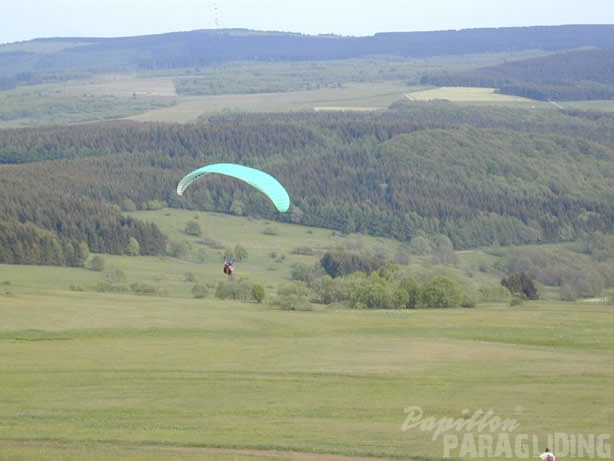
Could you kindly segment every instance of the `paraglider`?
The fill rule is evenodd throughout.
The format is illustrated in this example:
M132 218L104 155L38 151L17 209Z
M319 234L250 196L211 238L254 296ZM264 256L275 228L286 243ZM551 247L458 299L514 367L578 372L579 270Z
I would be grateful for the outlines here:
M231 259L229 260L225 260L223 270L224 274L231 276L234 270L233 264Z
M236 164L226 163L218 163L205 166L192 171L183 177L179 182L177 186L177 194L181 196L192 183L208 174L220 174L232 177L243 181L257 189L266 195L272 202L279 212L284 212L288 211L290 204L290 199L288 194L284 187L272 176L260 170ZM224 260L223 272L227 275L231 276L234 270L232 259Z
M288 211L290 204L290 199L288 194L284 187L274 177L263 171L241 165L228 163L218 163L205 166L197 169L189 173L181 179L177 186L177 194L181 196L184 192L193 182L206 175L215 173L232 177L243 181L249 184L263 193L270 199L279 212L284 212Z

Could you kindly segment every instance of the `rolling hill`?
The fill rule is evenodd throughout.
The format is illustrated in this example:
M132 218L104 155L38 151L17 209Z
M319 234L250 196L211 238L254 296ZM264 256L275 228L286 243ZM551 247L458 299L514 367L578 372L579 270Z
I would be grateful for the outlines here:
M569 25L508 28L449 30L445 31L380 33L372 36L352 37L329 35L310 36L300 34L237 29L219 30L202 30L143 36L111 38L80 37L44 38L0 46L0 76L3 80L2 87L57 78L64 79L95 72L123 72L148 69L161 69L195 67L234 61L261 61L266 62L287 61L334 60L383 55L417 58L436 56L510 52L526 50L543 50L551 52L587 47L605 48L614 47L614 25Z
M494 66L456 72L443 72L424 75L420 83L440 86L467 86L497 88L501 93L526 97L538 100L556 100L560 101L608 99L614 98L614 48L576 50L557 53L552 55L510 62Z
M17 226L28 222L58 237L84 241L96 251L124 252L130 237L137 237L152 255L161 250L158 231L122 220L118 211L165 206L229 212L406 240L420 233L447 235L458 249L495 244L507 245L569 241L595 231L610 232L614 229L613 187L614 151L610 134L614 121L606 114L593 120L582 113L536 114L530 110L486 109L463 110L451 104L408 104L379 113L319 113L228 115L211 118L207 124L145 124L122 122L36 129L5 130L0 132L0 158L15 164L0 167L0 185L4 199L0 210L6 221ZM219 161L240 163L264 169L277 176L290 192L293 206L289 215L278 215L263 197L232 181L211 180L196 186L181 200L175 194L175 184L189 169ZM100 215L106 205L109 220L91 217ZM121 225L124 231L111 231Z

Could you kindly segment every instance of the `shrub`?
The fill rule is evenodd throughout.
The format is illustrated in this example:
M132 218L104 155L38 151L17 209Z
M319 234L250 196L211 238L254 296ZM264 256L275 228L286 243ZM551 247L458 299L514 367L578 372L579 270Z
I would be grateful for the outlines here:
M241 245L237 244L234 249L234 258L239 261L242 261L247 259L248 257L248 253L246 249Z
M278 233L277 228L273 226L267 226L262 232L263 234L272 236L276 236Z
M130 288L134 293L144 295L153 295L157 294L157 289L153 286L148 284L142 283L135 283L137 282L130 284Z
M419 298L419 285L417 281L412 277L406 277L399 282L399 287L408 293L408 299L405 308L415 308L418 302Z
M129 242L126 248L126 254L130 256L138 256L140 253L140 245L137 239L133 237L129 237Z
M99 255L96 255L86 262L86 268L93 271L102 272L104 269L105 262L103 257Z
M221 242L217 241L214 239L208 237L204 237L202 240L202 244L213 249L220 250L225 248L224 244Z
M220 281L216 287L215 296L220 299L232 299L249 300L251 297L251 288L248 284L243 281L233 279L228 281Z
M195 284L192 288L192 293L193 297L199 299L204 298L208 295L208 291L207 287L201 284Z
M314 250L312 248L308 247L298 247L290 251L291 254L299 255L303 255L310 256L314 254Z
M265 291L263 286L258 284L256 284L252 286L252 291L251 289L252 296L256 301L257 303L261 303L264 299L265 295Z
M506 278L502 278L501 284L507 288L513 295L522 296L527 299L534 300L539 298L537 290L533 282L524 272L523 272L513 274Z
M509 302L512 296L509 290L505 287L501 285L490 285L492 286L479 287L479 293L480 301L485 302Z
M181 241L169 240L167 247L167 254L172 257L179 258L183 258L189 253L190 249L190 245L185 241Z
M187 235L196 236L200 236L201 234L201 228L199 223L193 220L191 220L187 222L185 226L184 231Z
M510 304L510 306L516 306L521 305L525 302L524 298L523 298L515 296L511 299Z
M143 204L143 208L147 210L159 210L164 208L168 205L165 202L156 200L152 200L148 201Z
M325 253L320 262L325 271L333 278L346 275L360 271L369 274L376 270L383 265L380 259L370 256L364 254L350 253L339 250Z
M315 267L312 265L301 263L297 263L292 265L291 272L291 276L292 280L300 281L310 283L315 279L318 274L318 267Z
M112 283L121 282L125 282L126 280L126 276L124 272L120 269L115 267L112 267L105 271L104 276L105 280L106 280Z
M576 301L577 297L576 293L572 285L567 283L564 283L560 288L560 299L563 301Z
M295 284L278 288L278 296L274 303L280 306L281 309L286 310L311 310L311 307L309 303L309 291L306 286Z
M420 291L421 303L426 307L454 307L460 305L463 297L463 289L457 283L450 279L442 276L437 276L425 283Z
M166 202L162 202L159 200L149 200L143 204L143 209L148 210L161 210L162 208L166 208Z

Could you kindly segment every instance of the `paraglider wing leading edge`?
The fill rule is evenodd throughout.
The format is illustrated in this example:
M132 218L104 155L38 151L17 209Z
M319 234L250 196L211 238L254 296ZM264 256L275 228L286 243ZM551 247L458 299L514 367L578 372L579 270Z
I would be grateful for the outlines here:
M208 174L221 174L236 178L245 182L264 193L273 203L279 212L285 212L289 209L290 203L290 199L288 194L284 187L272 176L260 170L236 164L224 163L218 163L205 166L197 169L189 173L181 179L177 186L177 194L181 196L192 183L202 177Z

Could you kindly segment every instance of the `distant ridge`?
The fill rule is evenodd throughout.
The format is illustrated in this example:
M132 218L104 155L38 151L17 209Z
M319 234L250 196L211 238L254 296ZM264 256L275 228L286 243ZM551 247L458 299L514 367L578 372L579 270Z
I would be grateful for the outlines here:
M104 38L86 37L42 38L0 46L0 77L9 77L25 72L76 72L81 71L98 72L202 66L232 61L286 61L347 59L375 55L387 55L422 58L432 56L508 52L528 50L562 51L583 48L614 48L614 25L564 25L520 27L468 29L422 32L384 32L369 36L308 35L295 33L241 29L212 29L129 37Z

